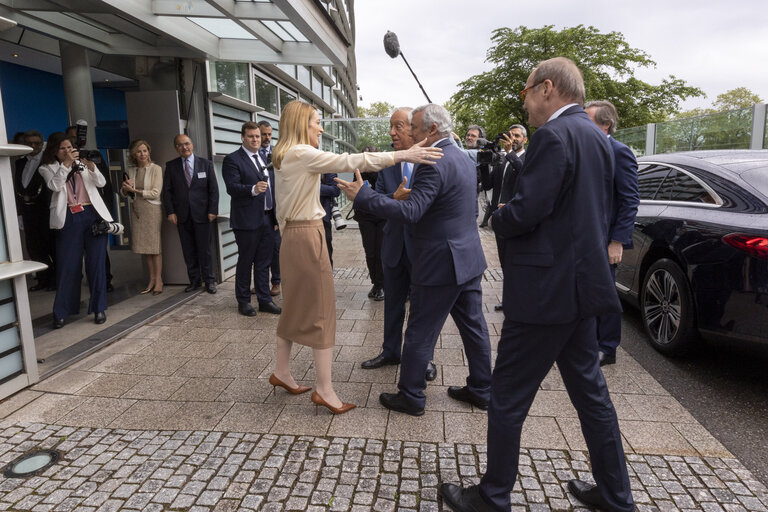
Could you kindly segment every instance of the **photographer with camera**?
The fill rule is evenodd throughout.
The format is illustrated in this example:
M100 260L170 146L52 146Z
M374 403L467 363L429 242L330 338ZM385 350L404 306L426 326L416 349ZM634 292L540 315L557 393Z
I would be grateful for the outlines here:
M326 213L322 220L325 232L325 237L328 250L331 267L333 267L333 261L332 256L333 252L332 241L332 224L339 230L347 226L340 213L336 199L341 193L335 180L338 174L334 173L321 174L320 189L320 201Z
M484 141L483 152L478 161L489 161L491 170L488 171L489 166L485 166L480 170L483 190L492 190L492 195L489 207L490 216L502 205L511 199L517 175L523 164L525 150L524 145L527 140L526 128L519 124L510 126L507 133L500 133L493 142ZM504 263L504 242L497 237L497 247L500 264ZM493 307L497 311L502 311L504 306L500 303ZM498 146L499 142L504 149L505 155Z
M92 161L81 158L71 139L61 132L55 132L49 138L38 171L52 193L50 212L50 228L55 230L56 250L56 281L57 289L53 307L53 328L61 328L67 316L79 314L83 256L90 290L88 314L94 313L94 320L97 325L106 322L106 279L105 262L107 239L106 233L96 234L92 228L104 221L112 223L112 217L97 189L105 185L106 179Z

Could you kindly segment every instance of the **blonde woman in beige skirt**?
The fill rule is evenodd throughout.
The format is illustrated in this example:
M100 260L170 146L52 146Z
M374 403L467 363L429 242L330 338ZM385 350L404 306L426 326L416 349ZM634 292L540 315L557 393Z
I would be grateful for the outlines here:
M442 152L437 148L415 145L407 150L382 153L336 154L319 150L320 137L324 130L315 107L301 100L296 100L287 104L282 113L279 126L279 140L273 151L275 178L276 213L282 236L280 259L283 298L282 311L277 328L277 348L275 369L269 380L273 387L279 386L294 394L304 393L312 388L297 384L290 372L291 351L293 343L312 347L316 369L316 389L310 398L317 406L325 406L334 414L342 414L356 405L342 402L334 391L331 372L336 323L335 297L332 272L322 222L325 212L320 203L320 175L328 172L378 171L402 161L417 163L431 163L440 158Z
M163 174L162 168L151 161L151 149L149 144L144 140L139 139L132 142L129 147L129 158L132 164L128 169L120 191L121 195L132 197L131 220L131 248L134 253L143 255L149 270L150 278L146 289L139 293L158 295L163 292L162 271L161 232L163 216L160 196L162 188Z

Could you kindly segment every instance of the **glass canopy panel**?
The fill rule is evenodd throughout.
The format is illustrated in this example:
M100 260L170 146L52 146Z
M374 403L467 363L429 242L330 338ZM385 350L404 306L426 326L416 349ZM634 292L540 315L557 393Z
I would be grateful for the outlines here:
M216 36L223 39L245 39L256 40L257 38L239 25L230 19L224 18L211 18L187 17L187 19Z
M277 21L271 20L263 20L262 23L266 26L278 37L285 42L295 42L296 40L293 36L280 25Z

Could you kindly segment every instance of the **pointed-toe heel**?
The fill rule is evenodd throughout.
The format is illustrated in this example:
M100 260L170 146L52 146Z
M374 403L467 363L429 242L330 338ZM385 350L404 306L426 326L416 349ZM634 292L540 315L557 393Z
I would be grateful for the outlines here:
M307 386L298 385L294 388L292 388L287 385L279 379L272 373L269 378L269 382L273 387L273 392L276 391L276 387L280 386L290 393L295 395L304 393L312 389L311 387Z
M355 404L347 403L342 402L342 406L338 408L334 407L329 404L315 391L311 394L311 399L315 406L315 412L317 416L319 407L319 406L323 406L327 408L333 415L341 414L345 413L357 406Z

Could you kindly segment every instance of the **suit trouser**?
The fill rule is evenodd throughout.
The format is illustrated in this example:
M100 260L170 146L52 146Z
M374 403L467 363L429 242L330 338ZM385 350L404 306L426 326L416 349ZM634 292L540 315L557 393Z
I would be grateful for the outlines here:
M281 281L279 258L280 249L282 238L279 229L275 229L277 226L273 226L272 230L273 240L273 253L270 267L271 273L271 284L279 284Z
M382 242L383 236L383 227L387 220L382 219L370 220L366 219L357 219L366 259L366 263L371 281L374 286L382 287L384 281L381 257Z
M426 401L424 390L426 386L425 372L434 352L434 348L439 334L449 313L452 317L460 333L469 368L469 375L466 381L468 389L475 395L485 400L489 399L491 378L491 353L489 336L482 306L481 274L466 283L459 285L433 286L412 285L409 314L402 354L400 376L398 388L413 405L423 409Z
M243 230L237 229L233 230L238 250L238 256L236 268L235 293L238 303L251 303L251 276L252 276L257 299L259 304L267 304L272 302L269 285L269 270L273 253L273 235L269 231L273 229L270 223L265 222L256 230Z
M594 317L565 324L551 325L534 325L504 320L491 387L492 391L488 413L488 459L487 470L480 483L481 494L499 510L510 510L510 493L517 477L522 426L541 382L556 362L570 398L577 411L591 459L594 478L604 498L613 510L630 511L634 508L617 418L598 360Z
M406 303L411 285L411 268L410 261L404 249L398 263L394 268L383 264L383 285L385 294L384 315L384 338L382 346L382 353L384 357L400 360L403 335L403 326L405 319Z
M199 283L203 282L208 283L215 283L215 278L213 274L210 249L211 226L211 222L201 223L195 223L189 215L186 220L177 224L183 254L188 273L189 280L191 284Z
M332 228L331 221L323 219L323 224L325 235L325 239L328 251L330 262L333 268L333 261L332 256L333 252L332 237Z
M604 315L597 317L596 328L598 343L600 351L610 355L614 355L621 339L621 327L622 313L613 313ZM616 265L614 264L611 269L613 279L615 282Z
M93 206L85 206L83 212L72 214L67 208L65 224L60 230L56 230L57 261L56 270L56 279L57 289L54 301L53 312L55 318L62 319L79 313L82 275L83 255L85 256L85 266L90 292L88 314L107 310L106 295L106 281L105 262L107 235L93 236L91 230L94 223L101 219Z

